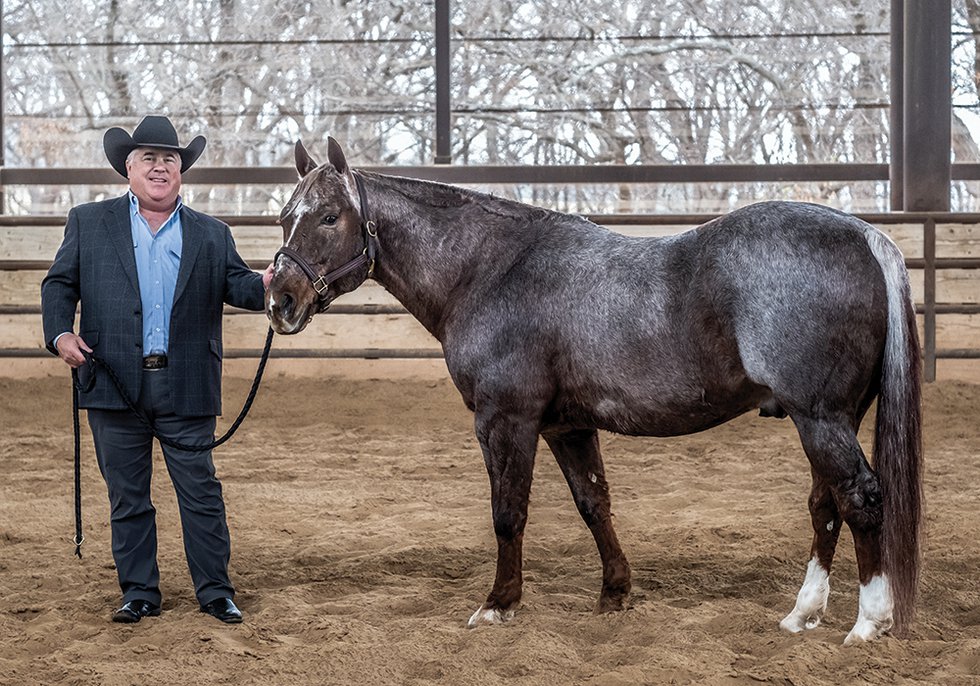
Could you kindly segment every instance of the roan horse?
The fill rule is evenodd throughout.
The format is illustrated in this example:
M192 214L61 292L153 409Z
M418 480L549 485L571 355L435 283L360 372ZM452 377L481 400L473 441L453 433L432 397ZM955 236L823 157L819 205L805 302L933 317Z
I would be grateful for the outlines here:
M890 629L901 632L911 621L918 577L921 498L920 370L918 342L908 276L900 251L884 234L857 218L810 203L766 202L743 208L679 235L663 238L627 238L579 218L452 186L352 170L338 142L328 139L328 164L318 165L298 141L295 161L301 179L281 214L284 241L267 294L266 311L277 333L296 334L338 295L354 290L370 276L386 288L441 342L451 377L475 418L475 429L490 477L493 521L498 547L496 577L486 600L469 620L470 627L510 620L522 594L522 545L538 435L543 437L555 456L600 553L604 576L597 611L622 610L630 590L630 568L614 532L597 429L632 435L670 436L700 432L758 407L763 415L793 418L811 467L810 510L814 535L804 583L781 627L793 633L817 627L827 606L831 565L842 523L848 523L855 542L860 584L858 618L844 643L871 641ZM856 437L858 428L874 397L878 397L872 470Z

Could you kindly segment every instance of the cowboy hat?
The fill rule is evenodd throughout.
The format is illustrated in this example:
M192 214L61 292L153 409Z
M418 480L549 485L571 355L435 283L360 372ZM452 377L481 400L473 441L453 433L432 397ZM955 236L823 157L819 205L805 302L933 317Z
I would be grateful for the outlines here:
M130 152L139 147L146 147L173 150L177 151L181 158L181 173L187 171L196 161L204 150L206 143L205 137L200 135L195 138L185 147L180 147L175 128L167 117L150 115L143 118L131 135L121 128L115 127L106 131L103 141L105 153L111 166L124 177L128 178L126 159Z

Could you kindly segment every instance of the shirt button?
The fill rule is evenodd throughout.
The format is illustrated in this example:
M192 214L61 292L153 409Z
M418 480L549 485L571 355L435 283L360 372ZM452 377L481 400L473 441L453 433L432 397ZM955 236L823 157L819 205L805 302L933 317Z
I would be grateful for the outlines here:
M156 304L155 307L155 309L160 309L161 306L158 304Z

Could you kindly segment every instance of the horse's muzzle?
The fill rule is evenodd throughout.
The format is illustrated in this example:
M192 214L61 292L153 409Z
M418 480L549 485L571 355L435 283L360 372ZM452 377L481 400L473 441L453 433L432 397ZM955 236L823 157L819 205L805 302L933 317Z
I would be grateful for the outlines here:
M270 325L276 333L284 335L296 334L303 330L312 318L311 304L303 305L291 294L287 291L278 293L271 288L266 295L266 313L270 321Z

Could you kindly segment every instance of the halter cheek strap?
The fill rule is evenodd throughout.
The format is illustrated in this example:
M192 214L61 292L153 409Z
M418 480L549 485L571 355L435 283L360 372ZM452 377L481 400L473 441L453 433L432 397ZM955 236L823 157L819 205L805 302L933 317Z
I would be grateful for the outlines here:
M364 266L368 267L367 278L373 277L376 258L378 250L377 227L375 222L369 219L367 200L361 177L358 173L353 172L361 207L361 215L365 246L362 252L351 260L337 268L323 275L319 275L306 260L293 249L283 245L275 255L273 262L277 260L280 255L284 255L294 261L308 277L316 293L321 300L326 297L327 290L332 283L346 275L358 270Z
M361 175L355 171L352 172L358 193L361 210L362 225L364 233L365 247L363 254L368 258L368 269L367 278L373 278L374 269L378 246L377 235L377 223L370 219L369 207Z
M320 297L324 297L330 284L348 274L362 267L370 262L365 251L360 253L357 257L338 268L323 275L318 275L304 258L291 248L284 246L276 253L276 259L280 255L285 255L294 261L309 278L314 289ZM373 270L373 265L369 265L369 272Z

